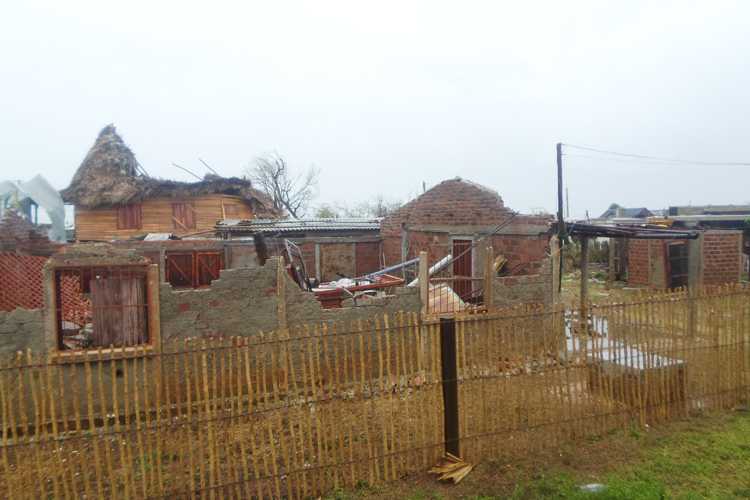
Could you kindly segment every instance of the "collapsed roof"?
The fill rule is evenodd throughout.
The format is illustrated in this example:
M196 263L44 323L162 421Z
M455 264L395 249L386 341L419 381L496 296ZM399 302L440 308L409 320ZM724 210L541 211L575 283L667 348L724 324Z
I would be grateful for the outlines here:
M202 181L191 183L152 178L146 175L138 163L133 152L124 142L112 124L104 127L76 172L69 186L60 192L64 201L80 207L89 209L134 203L153 198L183 198L214 194L232 195L240 197L249 203L255 214L264 217L276 217L280 215L273 207L272 200L263 192L254 188L249 180L234 177L226 178L207 174Z

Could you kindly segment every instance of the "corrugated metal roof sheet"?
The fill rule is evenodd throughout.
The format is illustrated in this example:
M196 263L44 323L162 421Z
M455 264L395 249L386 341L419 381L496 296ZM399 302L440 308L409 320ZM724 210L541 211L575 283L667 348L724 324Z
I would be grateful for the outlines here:
M319 219L290 220L258 219L247 220L227 219L217 222L216 229L233 232L269 232L273 233L284 232L307 232L330 231L378 231L380 227L380 219L364 218L328 219L317 218Z

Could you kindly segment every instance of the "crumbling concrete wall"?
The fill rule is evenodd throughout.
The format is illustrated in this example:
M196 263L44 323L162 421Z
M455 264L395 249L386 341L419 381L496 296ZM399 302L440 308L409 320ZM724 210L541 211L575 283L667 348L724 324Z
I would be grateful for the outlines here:
M493 278L493 306L501 308L527 303L532 304L542 304L546 306L551 305L557 301L557 293L555 265L551 256L547 256L539 261L539 272L535 274L514 276L497 277Z
M19 309L7 312L0 310L0 353L11 353L30 349L36 353L43 352L44 346L44 328L43 313L41 309Z
M163 342L192 337L250 336L262 331L268 331L305 324L362 319L397 311L419 311L421 307L417 289L398 289L393 297L367 300L365 304L354 307L348 302L346 307L339 309L323 309L312 293L302 291L289 277L285 270L280 271L278 258L271 258L261 267L222 270L220 279L214 280L209 288L202 289L176 290L167 284L162 284L160 292L161 314L161 335ZM280 276L283 286L278 286Z

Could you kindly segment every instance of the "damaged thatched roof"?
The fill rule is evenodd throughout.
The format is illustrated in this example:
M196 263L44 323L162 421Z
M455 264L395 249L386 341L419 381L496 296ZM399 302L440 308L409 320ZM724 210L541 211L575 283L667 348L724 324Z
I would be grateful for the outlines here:
M241 197L248 201L258 217L277 217L272 201L266 194L252 187L251 181L234 177L226 178L207 174L202 181L191 183L152 178L144 175L133 153L116 131L114 125L108 125L102 130L72 179L71 184L61 192L64 201L85 208L93 208L113 206L137 202L152 198L183 198L214 194L223 194Z

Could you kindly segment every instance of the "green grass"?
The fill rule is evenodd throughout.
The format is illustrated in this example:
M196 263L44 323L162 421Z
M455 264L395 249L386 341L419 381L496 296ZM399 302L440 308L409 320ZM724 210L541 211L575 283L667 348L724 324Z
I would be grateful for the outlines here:
M347 492L337 491L327 498L342 500L365 498L403 498L417 500L457 498L480 500L508 498L513 500L550 499L627 500L676 499L680 500L750 498L750 414L744 412L728 415L699 418L666 426L659 430L623 432L611 438L613 453L629 449L628 456L607 462L606 446L604 455L593 455L594 470L578 470L575 464L567 467L565 460L538 462L515 487L508 487L505 475L499 464L485 463L476 469L458 486L443 486L424 478L409 479L376 487L363 487ZM602 483L607 487L598 493L582 492L581 484ZM585 444L576 454L586 454Z
M517 487L510 498L515 499L545 498L598 499L641 499L645 500L667 498L683 499L714 498L750 498L750 417L746 414L736 414L724 420L712 421L715 425L701 421L691 428L658 439L653 443L644 443L643 455L638 462L619 470L607 472L599 481L608 487L602 492L593 494L580 491L580 483L567 473L558 473ZM631 433L628 439L645 439L637 434Z

